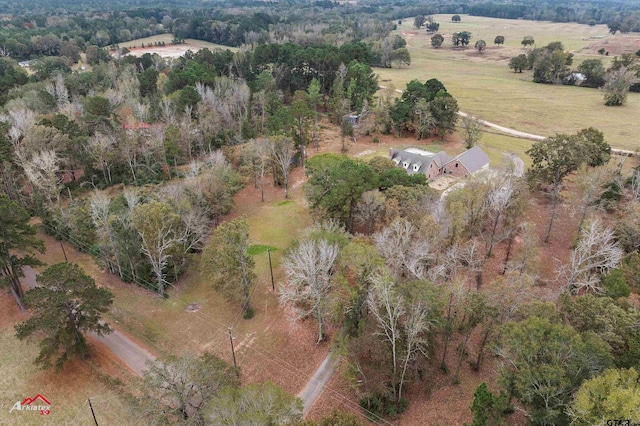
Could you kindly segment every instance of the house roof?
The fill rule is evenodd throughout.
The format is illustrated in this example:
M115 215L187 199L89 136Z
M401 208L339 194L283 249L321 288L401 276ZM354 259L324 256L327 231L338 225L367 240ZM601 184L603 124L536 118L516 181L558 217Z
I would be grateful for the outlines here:
M444 164L452 159L452 158L443 151L436 153L434 153L413 148L409 148L406 150L399 150L391 148L390 159L396 161L399 166L401 163L408 162L407 173L411 175L418 173L425 174L432 163L439 169ZM417 165L417 169L413 167Z
M467 169L470 174L474 173L489 164L489 158L479 146L476 146L472 148L459 155L452 160L457 160Z

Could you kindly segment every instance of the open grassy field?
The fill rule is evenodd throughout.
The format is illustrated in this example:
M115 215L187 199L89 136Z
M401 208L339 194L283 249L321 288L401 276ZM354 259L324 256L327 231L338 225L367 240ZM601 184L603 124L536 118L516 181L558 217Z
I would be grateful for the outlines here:
M69 362L58 374L51 370L43 371L32 365L40 349L35 341L20 341L15 338L13 326L27 319L27 314L21 314L12 297L3 291L0 300L0 388L0 425L93 425L93 420L87 402L87 398L92 398L92 402L99 424L135 425L140 423L121 396L118 388L109 384L105 374L101 379L99 371L105 371L111 374L119 375L123 373L120 366L112 361L107 354L93 352L93 357L87 362L76 360ZM17 400L21 401L28 397L34 397L38 394L43 395L51 404L51 413L45 416L34 412L9 412Z
M132 40L127 42L119 43L119 47L125 47L130 48L134 46L140 47L143 42L146 45L164 41L166 44L170 44L173 39L173 34L160 34L149 37ZM205 41L193 39L186 39L184 44L196 48L209 48L210 50L218 48L223 49L228 49L233 51L237 51L237 48L211 43Z
M392 84L402 90L406 83L414 79L425 81L431 78L438 78L457 99L461 110L503 126L530 133L546 136L558 133L571 133L592 125L605 133L606 140L614 147L635 150L640 144L636 139L635 118L640 116L640 94L630 92L627 105L620 107L605 107L601 91L578 87L536 84L531 81L531 70L515 74L507 67L508 59L523 52L520 43L524 35L533 35L538 47L553 41L562 41L567 49L575 51L575 63L590 57L606 58L592 52L594 43L600 45L606 42L612 46L626 46L634 52L639 49L640 35L607 35L606 27L527 21L462 16L462 22L454 24L450 21L451 15L437 15L433 18L441 24L440 32L446 39L441 49L432 48L429 34L413 29L413 19L405 19L395 32L406 38L412 61L411 66L398 69L376 69L382 85ZM464 50L452 50L450 38L451 33L464 30L472 32L471 46L482 37L489 47L481 55L471 47ZM496 35L505 35L505 46L494 46L493 41Z
M160 34L154 36L132 40L128 42L120 43L119 47L126 47L130 49L130 54L136 56L141 56L146 53L156 53L161 56L174 58L182 56L189 50L196 52L201 49L206 48L211 50L218 49L228 49L234 52L238 50L237 48L220 45L200 40L190 39L186 39L183 44L175 45L171 44L173 37L171 34ZM157 42L165 42L165 46L152 46ZM145 47L141 47L144 42Z

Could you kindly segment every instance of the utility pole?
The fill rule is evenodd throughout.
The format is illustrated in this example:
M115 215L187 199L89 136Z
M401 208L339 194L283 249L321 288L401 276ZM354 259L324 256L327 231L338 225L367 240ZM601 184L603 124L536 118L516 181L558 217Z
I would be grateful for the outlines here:
M96 426L98 426L98 423L93 409L92 406L90 398L88 398L89 405L93 416L94 421Z
M232 355L233 359L234 367L237 371L237 365L235 353L233 340L232 331L231 327L228 327L228 333L230 341L232 351Z
M267 251L268 253L269 262L271 278L272 286L272 290L275 291L274 279L273 274L272 264L270 252L270 248L269 247Z

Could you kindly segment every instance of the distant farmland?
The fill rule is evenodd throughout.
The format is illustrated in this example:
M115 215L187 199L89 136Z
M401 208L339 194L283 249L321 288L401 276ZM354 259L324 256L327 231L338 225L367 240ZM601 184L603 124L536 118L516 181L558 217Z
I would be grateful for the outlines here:
M584 59L601 58L606 67L612 58L594 53L595 47L606 46L616 52L623 52L622 47L637 51L640 34L608 35L606 26L599 25L593 27L572 23L555 23L474 17L463 15L460 23L451 23L451 15L434 15L433 19L441 24L440 31L445 40L442 48L434 49L430 43L431 33L413 28L413 19L405 19L395 32L405 38L411 55L411 66L398 69L376 69L382 85L392 84L402 90L407 82L417 79L423 82L431 78L436 78L442 81L453 96L458 100L461 110L478 116L488 121L525 132L548 136L558 133L572 133L592 125L602 131L610 144L617 148L635 150L640 144L636 137L635 120L640 114L640 93L630 93L627 104L622 107L604 107L603 94L600 90L569 86L536 84L531 81L532 71L513 73L507 65L510 58L524 52L520 43L525 34L533 36L538 48L554 41L561 41L567 49L575 54L573 69ZM457 31L470 31L473 35L468 49L456 50L451 49L451 34ZM481 55L472 47L479 38L486 40L487 48ZM497 35L504 35L506 40L504 47L492 44Z
M211 50L218 49L228 49L235 52L238 48L225 46L194 39L186 39L184 44L172 45L173 35L169 34L161 34L154 36L132 40L124 43L119 43L119 47L131 49L129 55L137 56L141 56L146 53L156 53L161 56L174 58L182 56L189 50L196 52L201 49L206 48ZM155 46L154 44L160 42L164 42L166 46ZM145 47L140 47L144 44Z

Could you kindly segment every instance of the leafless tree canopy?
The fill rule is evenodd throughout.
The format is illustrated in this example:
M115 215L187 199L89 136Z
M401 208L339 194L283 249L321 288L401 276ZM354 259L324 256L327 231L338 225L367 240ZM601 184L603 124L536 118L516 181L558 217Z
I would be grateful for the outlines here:
M328 296L331 290L331 281L334 271L334 264L338 255L338 246L325 240L315 241L311 239L305 239L284 258L282 265L287 276L286 281L279 287L280 302L291 309L292 320L296 321L310 316L315 318L318 323L318 341L324 340L325 326L328 304Z
M599 220L592 220L581 232L576 248L572 251L568 265L560 267L558 273L559 277L566 280L568 289L574 293L582 290L598 293L602 293L601 281L602 275L606 275L609 271L617 267L622 259L624 253L615 239L613 229L603 226Z

